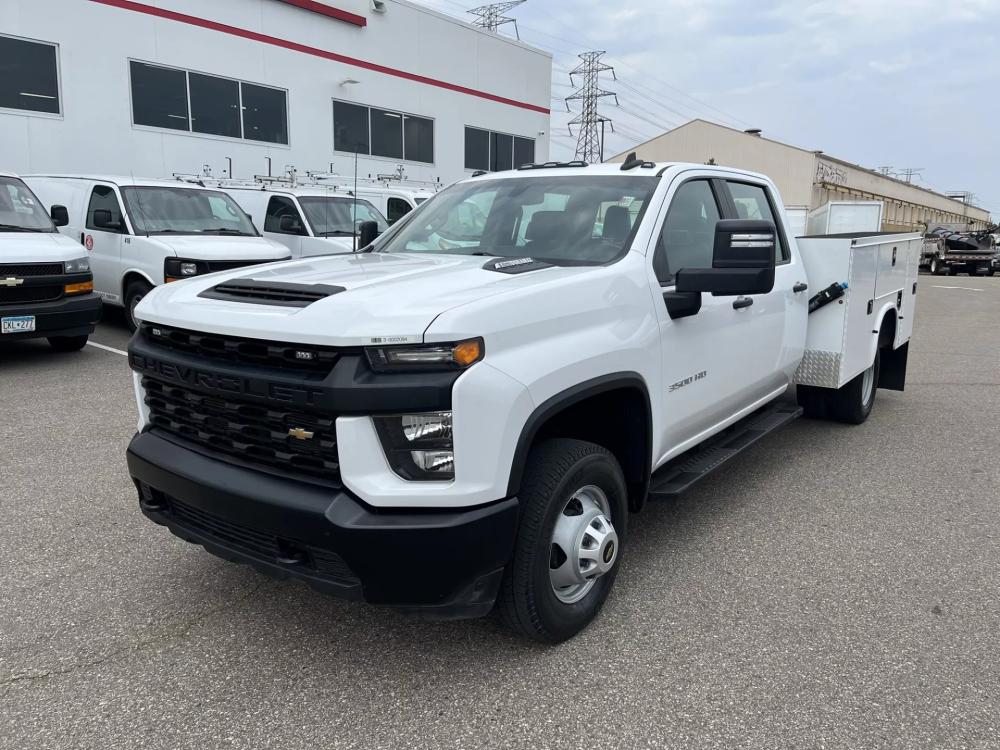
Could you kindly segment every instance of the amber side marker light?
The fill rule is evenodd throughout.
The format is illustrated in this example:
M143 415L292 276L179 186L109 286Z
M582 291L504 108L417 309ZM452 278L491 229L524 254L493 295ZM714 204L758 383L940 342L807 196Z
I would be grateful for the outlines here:
M79 294L92 292L94 288L93 281L86 281L64 285L64 293L67 295Z
M455 363L462 367L466 367L478 361L482 358L482 342L477 339L460 342L452 349L452 358Z

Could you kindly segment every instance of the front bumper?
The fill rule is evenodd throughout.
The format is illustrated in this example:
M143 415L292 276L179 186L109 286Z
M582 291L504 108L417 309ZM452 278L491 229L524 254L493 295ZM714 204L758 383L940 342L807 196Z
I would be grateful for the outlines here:
M135 435L127 452L128 468L138 489L141 512L180 537L205 547L208 551L226 559L248 563L269 574L300 579L325 592L443 619L475 617L487 614L493 606L505 565L512 553L518 518L518 500L513 498L470 510L441 512L428 510L374 511L346 492L273 476L209 458L151 431Z
M0 336L0 341L16 340L49 337L64 337L88 335L92 333L101 316L102 302L98 295L91 293L48 302L22 303L0 306L0 317L35 316L37 330L27 333L7 334Z

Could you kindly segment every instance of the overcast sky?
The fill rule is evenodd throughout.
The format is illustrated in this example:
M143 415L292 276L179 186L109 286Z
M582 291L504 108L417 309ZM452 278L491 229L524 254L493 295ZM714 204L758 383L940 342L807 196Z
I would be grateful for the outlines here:
M971 191L997 218L1000 208L1000 0L629 0L620 4L599 0L530 0L513 11L523 40L554 53L552 158L572 158L576 140L565 136L568 116L560 100L572 92L566 72L578 63L574 55L587 50L607 50L606 62L615 66L619 81L602 79L603 88L619 93L620 109L610 99L601 110L621 127L606 144L606 157L697 116L740 128L759 127L770 137L870 167L924 168L915 182L941 191ZM488 0L416 0L443 12L467 19L463 11ZM510 24L502 32L514 34Z

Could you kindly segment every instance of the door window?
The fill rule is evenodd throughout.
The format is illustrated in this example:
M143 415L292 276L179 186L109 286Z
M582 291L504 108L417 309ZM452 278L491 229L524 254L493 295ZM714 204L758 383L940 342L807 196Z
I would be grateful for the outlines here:
M392 224L410 212L412 207L404 200L399 198L389 197L387 205L387 221Z
M292 200L286 197L278 196L273 196L268 203L264 227L265 231L293 235L306 235L306 229L298 211ZM291 228L289 219L285 220L286 226L290 227L283 230L281 226L283 217L291 217L291 225L298 226L297 230Z
M693 180L682 185L674 195L654 254L654 272L661 283L671 283L677 271L682 268L710 268L712 264L716 223L722 218L709 180Z
M124 222L121 207L113 188L99 184L93 189L87 211L86 228L103 231L124 233ZM111 226L96 226L94 218L97 210L104 210L110 212ZM113 228L116 223L118 228Z
M766 191L763 186L729 181L727 184L737 211L737 218L749 220L763 220L772 222L780 230L780 225L776 218ZM789 258L784 242L781 231L776 231L776 262L780 263Z

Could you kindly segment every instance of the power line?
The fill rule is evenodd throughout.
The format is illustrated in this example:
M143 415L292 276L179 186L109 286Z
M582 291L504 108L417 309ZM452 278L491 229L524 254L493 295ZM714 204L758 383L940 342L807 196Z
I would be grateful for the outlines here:
M568 123L571 134L573 125L579 125L576 158L590 163L603 162L605 124L611 124L612 133L614 129L612 120L598 113L598 103L602 98L613 97L618 105L617 94L600 89L599 80L601 72L610 71L614 78L614 68L600 61L605 51L593 51L580 54L581 63L570 72L570 82L576 84L572 76L577 75L583 77L583 85L566 98L567 110L571 101L581 101L581 113Z

